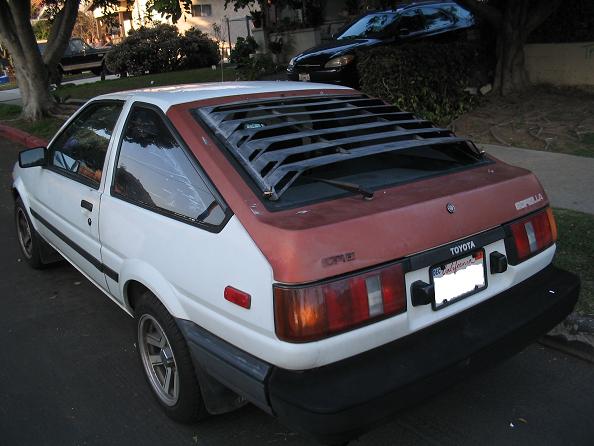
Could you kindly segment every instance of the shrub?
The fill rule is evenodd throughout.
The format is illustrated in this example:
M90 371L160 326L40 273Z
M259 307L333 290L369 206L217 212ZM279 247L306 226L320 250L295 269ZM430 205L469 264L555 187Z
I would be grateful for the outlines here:
M180 68L181 62L181 39L175 26L164 24L160 24L152 28L143 27L130 32L129 36L111 50L106 56L106 64L109 70L115 73L137 75L148 73L158 73L172 71Z
M250 54L254 54L258 47L257 43L253 37L250 36L246 38L238 37L236 43L234 47L230 52L230 62L239 65L243 65L250 62Z
M217 64L220 60L220 54L217 43L208 37L208 35L195 28L190 28L181 39L181 54L183 58L182 67L187 69L194 68L201 68Z
M267 54L256 54L252 59L248 58L246 63L238 66L236 72L237 78L240 80L257 80L266 75L273 74L279 71L282 68L275 64L271 56Z
M358 53L358 68L361 90L373 96L379 97L404 110L411 111L424 118L429 119L441 124L446 124L470 109L477 100L476 96L472 96L463 89L469 86L480 86L482 82L478 79L486 67L490 67L491 61L485 56L486 52L477 44L465 42L435 44L426 42L393 47L383 47Z
M48 20L39 20L31 24L32 26L36 40L47 40L49 36L51 25Z

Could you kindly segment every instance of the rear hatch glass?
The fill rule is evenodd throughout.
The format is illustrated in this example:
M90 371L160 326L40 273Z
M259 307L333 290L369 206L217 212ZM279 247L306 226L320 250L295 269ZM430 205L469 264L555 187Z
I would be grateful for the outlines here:
M228 158L262 199L268 210L279 210L360 193L368 198L377 190L430 177L459 171L489 162L473 144L447 130L384 102L361 94L347 95L322 95L247 101L193 109L193 116L207 128L219 142Z

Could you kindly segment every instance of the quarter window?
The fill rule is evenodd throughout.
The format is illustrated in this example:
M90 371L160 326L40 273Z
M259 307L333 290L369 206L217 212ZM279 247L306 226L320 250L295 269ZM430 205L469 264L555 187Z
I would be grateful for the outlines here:
M52 167L79 181L98 187L102 177L103 168L110 139L117 120L122 110L122 103L95 103L85 108L63 132L59 135L50 148L50 158Z
M225 213L198 172L195 162L176 140L159 114L153 110L142 107L136 107L132 111L123 136L118 160L113 190L114 195L148 208L159 210L177 217L216 226L222 223L225 217Z

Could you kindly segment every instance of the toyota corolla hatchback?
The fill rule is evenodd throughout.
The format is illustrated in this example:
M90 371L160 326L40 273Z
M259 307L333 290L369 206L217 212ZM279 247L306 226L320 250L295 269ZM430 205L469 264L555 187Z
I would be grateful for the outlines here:
M415 115L349 88L286 82L257 82L188 85L115 93L92 99L71 118L46 147L22 151L13 173L16 227L22 253L31 266L40 267L63 256L135 320L139 361L155 399L171 418L185 422L235 409L249 401L292 428L329 444L347 441L403 408L522 348L562 320L575 307L580 279L551 265L558 231L545 192L533 174L489 157L470 142Z

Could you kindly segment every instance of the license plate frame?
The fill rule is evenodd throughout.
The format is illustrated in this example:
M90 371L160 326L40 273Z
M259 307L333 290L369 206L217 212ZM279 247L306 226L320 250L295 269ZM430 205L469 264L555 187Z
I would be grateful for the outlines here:
M298 75L299 81L304 82L309 82L311 79L311 77L309 73L299 73Z
M438 311L448 306L486 289L488 285L485 250L481 248L467 254L453 258L447 260L434 265L429 268L430 281L434 286L434 298L431 305L434 311ZM472 288L468 287L462 289L459 294L451 297L444 298L444 294L449 294L441 290L446 284L442 279L446 277L450 277L449 282L457 273L465 271L468 267L482 265L482 274L479 275L479 269L474 267L472 271L465 272L460 278L466 275L474 286ZM458 267L470 258L474 259L473 263L458 269ZM455 270L452 272L448 272L448 267ZM439 274L438 269L441 269L442 275ZM476 258L477 254L480 258L480 261ZM440 287L438 282L442 282ZM441 294L439 297L438 292Z

